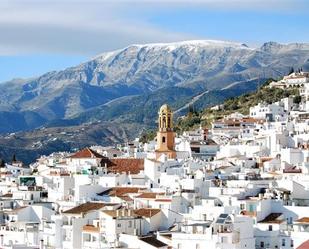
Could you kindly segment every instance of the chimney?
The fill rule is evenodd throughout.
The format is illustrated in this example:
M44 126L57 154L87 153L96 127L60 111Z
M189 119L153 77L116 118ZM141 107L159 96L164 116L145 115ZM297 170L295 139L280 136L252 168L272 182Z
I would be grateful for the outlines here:
M0 245L1 247L4 246L4 236L2 233L0 236Z
M207 221L207 215L205 214L203 214L203 221Z
M44 240L42 238L40 241L40 246L39 247L40 249L44 249Z

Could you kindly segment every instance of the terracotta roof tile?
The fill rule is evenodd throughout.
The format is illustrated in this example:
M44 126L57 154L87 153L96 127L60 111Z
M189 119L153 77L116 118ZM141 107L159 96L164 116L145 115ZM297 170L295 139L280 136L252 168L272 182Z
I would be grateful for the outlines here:
M137 196L136 197L136 198L149 199L155 199L157 194L157 193L150 192L146 192L141 194Z
M152 217L162 211L160 210L162 209L144 208L140 208L142 209L137 209L135 210L131 209L127 209L109 210L103 210L102 212L114 218L119 217L143 217L148 218Z
M145 188L133 187L114 187L98 194L99 195L117 196L120 197L129 194L139 193L141 190L145 190Z
M92 158L103 159L107 159L107 158L93 150L89 148L85 148L81 150L70 156L69 158Z
M127 202L133 202L133 199L130 197L126 195L122 195L124 196L119 196L119 198Z
M283 214L281 213L272 213L270 214L261 221L258 223L269 223L280 224L284 221L283 220L278 218Z
M283 168L283 173L302 173L302 170L298 168L295 166L291 166L289 167L288 167L284 169Z
M252 217L256 217L257 213L256 215L256 212L244 210L242 210L241 213L243 215Z
M141 237L138 239L156 248L167 247L167 244L164 243L153 236L143 236L145 237Z
M1 198L4 197L5 198L9 198L13 197L13 194L11 193L7 193L3 195L2 194Z
M297 249L308 249L309 247L309 240L306 241L301 244L301 245L296 248Z
M157 199L154 201L159 202L170 202L173 200L169 199Z
M159 195L164 195L164 193L147 192L146 192L143 193L135 197L137 198L150 199L154 199Z
M123 159L117 158L113 159L106 159L101 162L102 167L106 165L107 167L107 171L111 173L122 173L124 172L133 174L137 174L144 170L144 159L126 158L121 158Z
M98 233L100 229L98 228L100 227L96 227L93 225L84 225L82 230L88 232L97 232Z
M161 210L161 209L144 208L143 208L135 210L134 211L134 212L136 215L149 218L152 217L162 211Z
M112 205L116 205L114 204L106 203L88 202L75 207L70 209L63 212L61 213L68 214L80 214L89 212L94 210L98 210L104 207L105 206Z
M304 223L309 223L309 217L303 217L299 219L298 218L297 222Z

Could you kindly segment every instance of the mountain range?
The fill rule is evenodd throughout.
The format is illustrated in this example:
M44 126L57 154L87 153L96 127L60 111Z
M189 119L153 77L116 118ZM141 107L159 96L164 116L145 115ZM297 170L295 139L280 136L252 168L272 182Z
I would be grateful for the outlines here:
M189 103L200 109L221 102L225 99L255 90L260 83L269 78L277 79L288 73L292 67L309 71L309 44L301 43L281 44L274 42L268 42L257 48L251 48L245 44L221 41L204 40L160 44L131 45L123 49L101 54L82 64L59 71L49 72L36 78L12 80L0 84L0 131L1 135L0 140L0 153L7 155L16 149L8 137L2 145L1 139L7 137L7 133L16 133L14 139L18 136L26 138L32 133L31 145L37 136L36 131L45 131L55 137L59 130L76 129L89 125L95 124L96 130L112 127L116 135L116 127L133 126L132 130L125 128L127 134L123 137L115 135L114 142L120 142L138 134L138 130L133 127L153 127L158 107L164 103L169 103L179 116L185 113ZM90 141L94 143L105 143L110 142L107 130L99 139ZM82 146L87 143L77 144L73 141L62 149L70 149L75 146ZM47 147L46 152L53 151ZM104 127L97 125L99 121Z

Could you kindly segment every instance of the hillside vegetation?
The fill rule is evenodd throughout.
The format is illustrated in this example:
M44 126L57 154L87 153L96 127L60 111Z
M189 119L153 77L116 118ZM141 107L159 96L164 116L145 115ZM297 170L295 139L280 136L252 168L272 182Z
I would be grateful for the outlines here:
M214 110L214 108L207 108L202 111L198 113L193 114L189 112L189 115L186 115L182 120L178 121L179 131L188 130L193 128L201 124L203 126L209 127L213 121L235 112L238 112L244 115L248 115L250 107L252 107L262 102L269 104L276 102L280 100L285 97L294 96L294 101L299 103L299 88L293 88L287 89L271 88L267 87L271 80L268 80L264 85L254 92L248 94L244 94L238 97L233 97L226 100L220 105L218 110Z
M196 128L201 125L205 127L209 127L213 121L221 118L235 112L238 112L244 115L248 115L250 107L252 107L262 102L269 104L276 102L280 100L285 97L294 96L294 101L299 103L299 89L295 88L288 89L268 88L268 84L273 80L269 79L257 90L251 93L244 94L240 96L236 97L232 97L224 101L220 105L218 110L214 110L213 108L209 107L201 111L195 111L196 106L190 106L187 114L184 116L177 119L175 125L174 130L178 133ZM150 130L142 133L142 141L146 141L150 140L154 138L156 134L154 130Z

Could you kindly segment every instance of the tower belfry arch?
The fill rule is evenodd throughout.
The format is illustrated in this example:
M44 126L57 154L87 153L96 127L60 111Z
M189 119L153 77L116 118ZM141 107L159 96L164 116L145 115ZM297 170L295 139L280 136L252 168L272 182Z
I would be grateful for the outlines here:
M175 134L173 130L173 113L170 107L166 104L163 104L159 110L158 115L158 126L157 139L157 143L156 156L157 158L164 154L169 158L174 158L176 157L175 144Z

